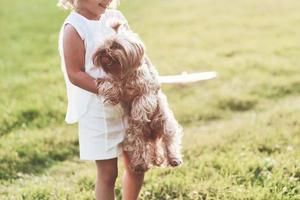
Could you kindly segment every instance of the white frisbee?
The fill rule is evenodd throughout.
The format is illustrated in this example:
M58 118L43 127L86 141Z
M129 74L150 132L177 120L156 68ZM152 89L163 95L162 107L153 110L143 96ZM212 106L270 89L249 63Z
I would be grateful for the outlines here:
M217 73L213 71L209 71L211 72L198 72L192 73L182 72L182 74L176 75L159 76L159 79L160 83L172 84L181 83L190 83L207 80L213 79L217 77Z

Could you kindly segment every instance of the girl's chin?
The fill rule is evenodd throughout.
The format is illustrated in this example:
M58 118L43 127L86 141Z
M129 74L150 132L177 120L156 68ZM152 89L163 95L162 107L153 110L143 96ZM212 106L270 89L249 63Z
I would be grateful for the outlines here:
M99 18L105 11L105 9L101 8L99 8L98 11L97 10L94 14L98 16Z
M100 14L104 13L106 9L102 8L104 7L99 6L99 14Z

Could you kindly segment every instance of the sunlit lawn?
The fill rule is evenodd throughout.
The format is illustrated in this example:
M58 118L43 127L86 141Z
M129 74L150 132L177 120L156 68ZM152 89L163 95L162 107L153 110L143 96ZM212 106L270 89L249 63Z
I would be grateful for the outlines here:
M147 173L141 196L145 200L189 199L194 200L215 199L226 200L243 199L247 200L300 199L300 63L300 1L296 0L231 0L185 0L154 0L150 1L124 0L119 8L129 21L131 28L139 34L147 46L147 52L161 75L198 71L218 71L218 79L187 85L164 85L163 89L178 120L184 126L185 134L183 140L184 165L176 169L154 169ZM66 93L57 48L58 31L68 12L57 9L55 1L40 0L10 1L0 0L0 127L0 199L77 199L93 199L96 174L94 163L79 161L77 125L66 125L64 119L66 108ZM117 199L121 199L120 179L124 168L120 161L120 171L116 189Z

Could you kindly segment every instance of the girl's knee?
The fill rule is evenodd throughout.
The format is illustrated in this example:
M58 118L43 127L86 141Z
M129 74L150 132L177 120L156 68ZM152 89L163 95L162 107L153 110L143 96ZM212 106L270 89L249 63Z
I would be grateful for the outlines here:
M96 161L97 169L97 177L98 181L100 181L110 185L115 183L116 179L118 175L118 173L117 160L112 160L108 161Z
M117 172L111 173L107 173L103 172L105 173L100 174L100 176L98 176L98 181L102 181L101 182L106 184L109 185L114 185L116 181L118 174Z

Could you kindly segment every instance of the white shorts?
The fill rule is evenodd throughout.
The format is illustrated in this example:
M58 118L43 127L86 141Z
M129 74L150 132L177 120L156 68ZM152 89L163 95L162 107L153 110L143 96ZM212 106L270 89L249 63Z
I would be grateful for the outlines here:
M89 103L88 108L86 112L79 120L78 124L78 128L80 160L102 160L114 158L118 157L122 152L122 142L124 138L125 130L128 126L128 122L123 110L120 104L114 106L107 104L103 104L99 98L95 94Z

